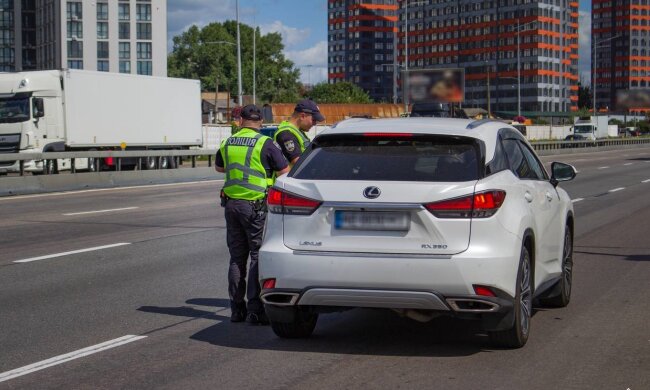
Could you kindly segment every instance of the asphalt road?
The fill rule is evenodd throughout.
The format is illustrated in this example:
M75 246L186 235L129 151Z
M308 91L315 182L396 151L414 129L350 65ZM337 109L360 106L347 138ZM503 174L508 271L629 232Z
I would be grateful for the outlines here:
M647 285L650 278L650 148L632 150L555 157L575 165L580 172L575 181L563 184L573 198L577 215L573 298L568 308L535 311L529 343L520 350L493 349L474 324L442 318L423 325L386 311L358 310L322 316L311 340L281 340L269 328L230 323L226 285L227 253L224 218L217 196L221 181L6 198L0 200L0 389L49 388L301 388L320 389L343 388L538 389L650 389L650 290ZM48 257L52 255L98 247L105 249ZM7 380L9 373L24 374Z

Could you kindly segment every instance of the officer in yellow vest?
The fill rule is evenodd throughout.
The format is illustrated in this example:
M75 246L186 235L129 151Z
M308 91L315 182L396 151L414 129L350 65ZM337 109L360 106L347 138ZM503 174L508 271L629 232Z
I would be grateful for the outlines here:
M254 105L247 105L241 109L241 126L240 130L222 142L220 149L216 156L215 162L216 170L225 174L225 181L221 194L222 204L225 208L225 216L227 228L227 242L230 254L230 263L228 275L232 322L246 321L252 324L268 324L262 303L259 297L261 289L258 277L258 257L266 215L266 196L268 187L272 185L275 175L280 175L289 171L288 163L277 144L269 137L260 134L259 130L262 124L262 114L260 109ZM248 271L248 286L246 282L246 265L249 254L251 259ZM244 300L246 294L248 302Z
M306 148L309 145L310 141L305 134L315 125L325 119L315 102L309 99L305 99L298 102L290 119L281 123L273 137L282 150L282 152L291 165L295 164L301 154Z

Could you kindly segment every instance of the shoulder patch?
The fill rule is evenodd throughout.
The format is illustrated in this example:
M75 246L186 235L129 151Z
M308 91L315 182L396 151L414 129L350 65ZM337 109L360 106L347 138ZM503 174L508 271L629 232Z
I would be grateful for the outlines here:
M292 140L288 140L284 142L284 145L287 151L289 152L293 152L295 149L295 142Z

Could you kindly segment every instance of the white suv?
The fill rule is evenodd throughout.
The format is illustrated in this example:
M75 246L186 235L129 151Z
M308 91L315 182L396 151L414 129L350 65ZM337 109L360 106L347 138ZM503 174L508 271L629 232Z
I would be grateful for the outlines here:
M572 166L553 162L551 178L528 143L516 129L501 122L422 118L369 120L355 119L344 121L318 135L288 175L280 177L268 195L269 212L259 266L263 301L274 332L281 337L308 337L313 331L319 314L359 307L386 308L420 321L427 321L441 314L479 320L494 342L504 346L521 347L526 343L529 333L533 300L555 306L566 306L570 300L572 264L573 208L568 194L556 185L561 181L574 179L576 173Z

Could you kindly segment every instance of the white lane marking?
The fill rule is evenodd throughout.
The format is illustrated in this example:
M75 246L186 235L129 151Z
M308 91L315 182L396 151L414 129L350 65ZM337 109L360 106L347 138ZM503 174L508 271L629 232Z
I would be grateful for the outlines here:
M618 188L612 189L607 192L610 192L611 193L620 191L625 189L624 187L620 187Z
M634 165L632 164L634 163L628 163L624 164L624 166Z
M645 179L647 180L644 180L640 183L646 183L650 182L650 179Z
M0 374L0 382L5 381L60 364L76 359L100 352L109 349L117 347L128 343L140 340L148 336L127 335L122 337L69 353L61 355L6 372Z
M14 261L14 263L23 263L37 261L69 255L99 250L121 246L128 245L131 243L117 243L115 244L107 245L89 248L71 251L42 256L18 260Z
M576 203L584 200L584 198L574 198L576 199L572 199L572 203Z
M108 209L102 210L90 211L71 213L67 213L61 215L68 216L81 215L99 213L104 213L116 211L120 211L137 209L140 207L125 207L127 208Z
M161 184L134 186L112 188L94 189L73 191L49 193L45 194L24 195L18 196L0 196L0 201L11 200L35 198L41 197L58 196L75 194L86 193L110 191L115 191L148 188L162 187L182 185L188 185L206 183L221 182L225 181L222 179L218 179L214 180L210 180L187 182Z
M607 169L610 167L608 166L604 166L602 167L597 168L599 169Z

